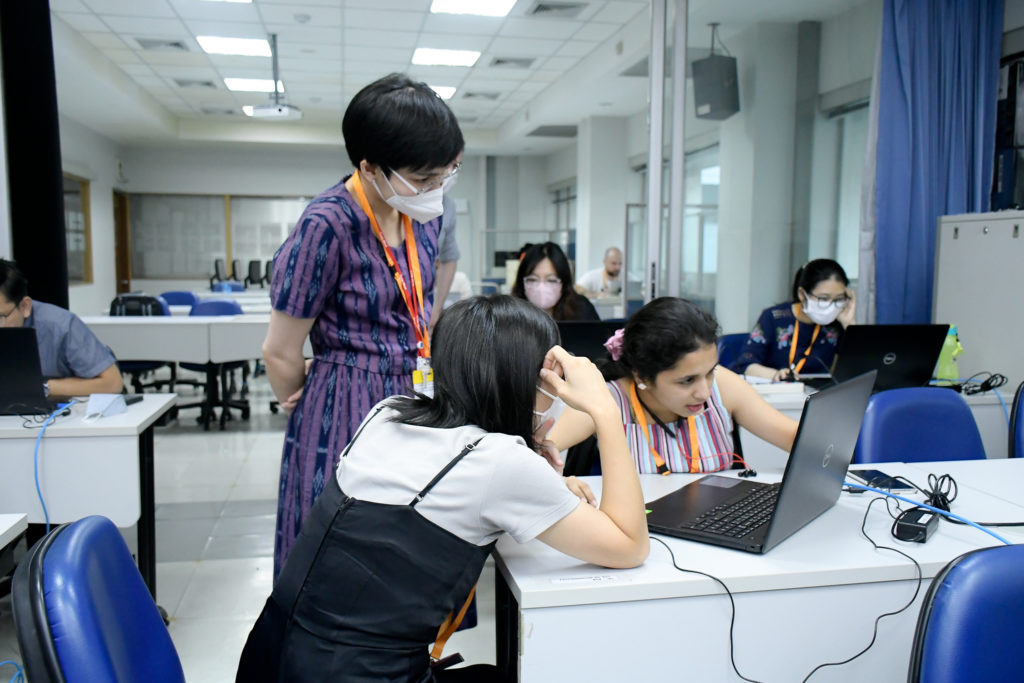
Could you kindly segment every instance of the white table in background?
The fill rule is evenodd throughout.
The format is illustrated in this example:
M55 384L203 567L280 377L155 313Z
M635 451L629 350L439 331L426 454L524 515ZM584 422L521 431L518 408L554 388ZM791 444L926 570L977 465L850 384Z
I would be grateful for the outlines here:
M145 394L143 400L129 406L127 412L88 423L83 422L86 406L84 401L71 407L71 415L58 418L48 426L40 444L39 459L39 481L51 524L57 524L96 514L108 517L119 527L129 527L138 522L138 547L140 572L154 596L156 592L153 445L153 427L158 418L174 405L175 394ZM39 425L25 427L23 417L3 415L0 419L0 513L24 513L33 524L46 522L35 488L34 451Z
M27 516L23 514L6 513L0 515L0 577L7 575L21 558L26 550L24 537L27 529Z
M239 303L244 314L270 314L272 307L269 301L252 302L240 301ZM169 308L172 316L186 316L190 315L192 305L170 305Z
M662 680L737 681L729 662L729 601L717 583L700 575L678 572L671 564L667 550L654 540L645 565L631 570L609 570L574 560L536 541L521 545L503 537L496 551L497 650L499 666L520 681L584 680L589 683ZM845 659L869 644L875 617L909 602L917 583L914 565L895 552L875 551L859 530L870 497L844 493L831 509L762 556L663 536L681 567L707 572L725 581L736 600L735 655L738 667L745 676L765 681L800 681L819 663ZM866 529L878 544L898 547L920 562L925 579L912 607L882 621L877 642L865 655L848 664L819 671L813 681L905 681L918 611L929 581L946 563L963 553L1000 542L976 529L943 523L927 544L898 542L888 534L892 522L882 503L873 505ZM1024 487L1024 460L959 462L957 469L962 490L953 511L983 521L1024 521L1024 508L982 490L995 477ZM652 500L693 480L697 475L676 474L668 477L642 475L646 500ZM887 463L885 470L917 478L950 469L948 463L904 465ZM1014 542L1024 542L1024 531L1002 528L997 531ZM777 481L781 475L762 472L758 480ZM600 479L587 479L599 495Z

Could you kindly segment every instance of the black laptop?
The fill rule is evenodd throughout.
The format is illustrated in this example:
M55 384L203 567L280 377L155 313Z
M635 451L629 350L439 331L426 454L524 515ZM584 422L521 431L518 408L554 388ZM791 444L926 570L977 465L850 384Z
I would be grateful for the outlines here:
M949 326L944 324L934 324L909 325L850 325L844 332L832 369L832 378L839 383L872 370L877 370L878 374L874 388L875 392L898 388L925 386L931 379Z
M46 398L43 386L44 380L42 374L35 329L31 327L0 328L0 415L25 415L48 414L57 408L57 403Z
M708 475L646 505L648 527L651 532L757 553L766 552L834 505L840 494L853 453L876 373L871 372L807 396L796 437L781 483L770 484L717 475Z
M618 330L626 325L624 321L559 321L558 326L561 339L561 346L575 356L586 357L595 361L606 358L608 353L603 344Z

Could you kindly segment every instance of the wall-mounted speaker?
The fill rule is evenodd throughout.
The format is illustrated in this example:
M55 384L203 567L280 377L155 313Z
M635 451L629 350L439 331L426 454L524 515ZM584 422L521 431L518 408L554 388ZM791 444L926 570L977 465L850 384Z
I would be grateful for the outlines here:
M692 71L694 87L694 99L696 118L724 120L739 111L739 101L737 67L737 60L733 57L713 54L706 58L692 62Z

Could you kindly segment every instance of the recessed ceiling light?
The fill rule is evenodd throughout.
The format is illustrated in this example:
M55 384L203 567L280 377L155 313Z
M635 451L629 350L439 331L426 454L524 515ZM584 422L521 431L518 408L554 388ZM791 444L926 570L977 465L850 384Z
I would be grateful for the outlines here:
M273 79L233 78L224 78L225 85L230 91L253 92L261 92L270 93L274 92ZM277 81L278 92L284 93L284 87L282 81Z
M270 45L266 39L253 39L210 36L197 36L197 40L204 51L209 54L252 56L271 57Z
M482 54L478 51L454 50L445 49L417 48L414 53L412 63L418 65L443 66L473 66Z
M467 14L483 16L502 17L507 16L510 11L515 4L516 0L433 0L430 10L433 13Z
M456 87L450 86L438 86L430 85L431 89L435 91L443 100L448 100L454 95L456 91Z

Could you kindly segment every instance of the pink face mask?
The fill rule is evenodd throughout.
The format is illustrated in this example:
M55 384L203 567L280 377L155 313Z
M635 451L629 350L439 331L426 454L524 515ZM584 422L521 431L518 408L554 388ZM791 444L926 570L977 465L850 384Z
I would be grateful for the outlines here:
M540 281L536 282L524 281L524 290L527 299L536 306L544 310L552 309L562 295L562 282L554 282Z

